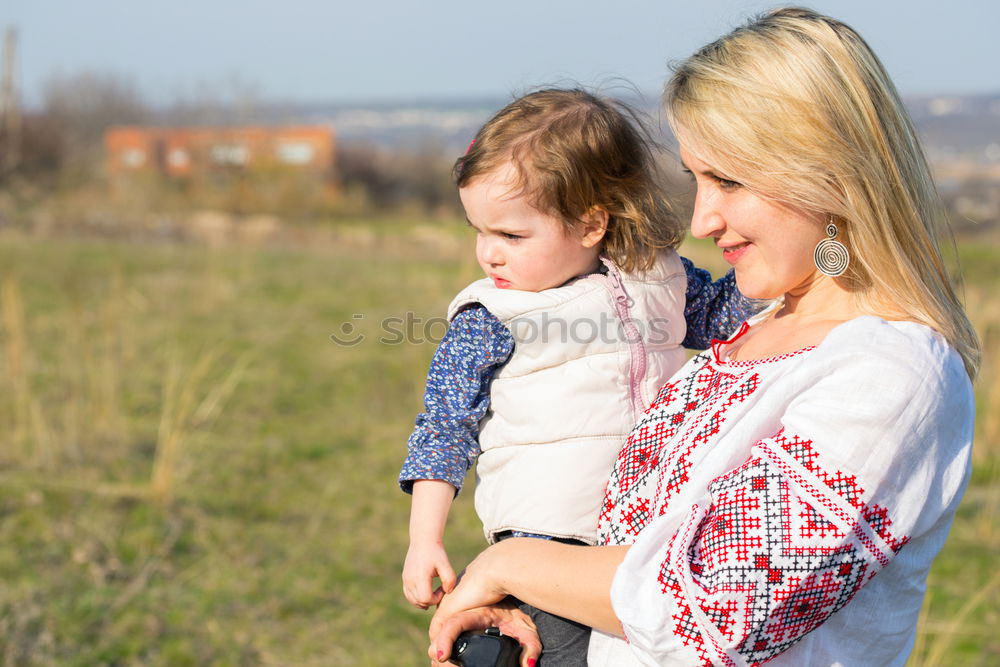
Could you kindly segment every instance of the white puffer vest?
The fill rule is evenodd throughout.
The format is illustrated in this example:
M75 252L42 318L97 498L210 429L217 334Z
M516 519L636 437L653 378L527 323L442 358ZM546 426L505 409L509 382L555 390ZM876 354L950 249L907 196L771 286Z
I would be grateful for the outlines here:
M467 304L481 303L508 328L516 342L510 360L495 374L490 387L491 405L480 425L475 505L490 543L499 531L516 530L595 542L598 515L614 459L635 422L668 378L684 363L686 356L681 347L685 334L684 312L686 277L683 265L674 251L662 252L652 270L639 274L625 274L606 258L607 274L592 274L560 287L539 292L497 289L488 278L474 282L461 292L448 307L449 321Z

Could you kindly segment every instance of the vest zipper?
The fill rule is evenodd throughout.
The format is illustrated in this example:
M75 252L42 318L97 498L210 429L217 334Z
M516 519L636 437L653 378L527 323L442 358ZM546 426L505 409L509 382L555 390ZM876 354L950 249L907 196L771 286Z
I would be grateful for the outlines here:
M646 410L647 400L642 394L642 381L645 376L647 362L645 348L640 332L631 317L630 308L635 303L625 290L619 269L608 261L602 258L608 270L606 277L605 285L611 294L612 300L615 305L617 314L622 324L630 356L629 375L630 395L633 411L632 417L635 421Z

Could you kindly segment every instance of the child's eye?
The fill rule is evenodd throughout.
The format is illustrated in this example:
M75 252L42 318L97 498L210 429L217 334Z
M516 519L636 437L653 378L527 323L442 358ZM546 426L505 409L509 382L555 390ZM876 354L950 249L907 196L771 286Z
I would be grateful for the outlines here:
M501 236L504 238L510 240L518 240L522 238L524 238L523 237L516 234L507 233L502 231Z

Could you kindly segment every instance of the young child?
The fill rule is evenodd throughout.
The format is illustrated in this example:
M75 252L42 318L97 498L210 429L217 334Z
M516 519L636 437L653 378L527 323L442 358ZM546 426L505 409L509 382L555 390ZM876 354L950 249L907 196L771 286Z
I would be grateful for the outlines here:
M456 577L442 544L446 516L470 466L477 464L476 507L489 542L523 535L583 544L595 544L598 513L609 473L627 434L660 387L686 361L682 346L705 349L713 338L725 338L748 315L749 303L737 291L731 274L714 284L707 272L695 268L674 251L684 234L661 194L649 142L634 114L625 105L578 90L542 90L513 101L481 128L466 155L456 162L456 180L469 224L477 233L476 258L487 276L464 289L448 307L449 327L431 363L425 395L425 412L418 416L400 477L401 489L412 494L409 549L403 571L404 594L412 604L426 609L454 587ZM589 628L524 606L540 628L544 665L584 664Z

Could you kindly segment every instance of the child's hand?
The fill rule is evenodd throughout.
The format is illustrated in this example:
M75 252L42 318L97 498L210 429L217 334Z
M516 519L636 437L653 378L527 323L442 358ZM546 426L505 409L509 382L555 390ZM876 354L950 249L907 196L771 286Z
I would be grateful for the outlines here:
M449 509L457 489L449 483L441 480L415 480L413 486L413 495L409 529L410 543L403 569L403 588L406 599L415 606L425 609L440 602L444 594L454 589L456 582L456 577L443 546L444 529ZM434 590L433 581L436 576L440 579L441 586Z
M405 561L402 575L404 596L412 604L423 609L439 604L444 594L452 591L456 583L456 576L443 547L440 543L419 543L411 542ZM432 581L436 576L440 579L441 585L434 590Z

